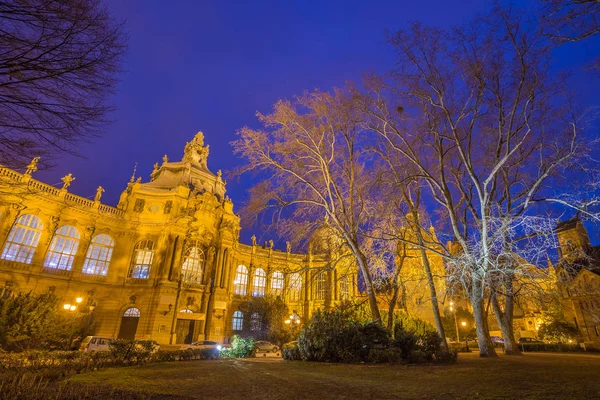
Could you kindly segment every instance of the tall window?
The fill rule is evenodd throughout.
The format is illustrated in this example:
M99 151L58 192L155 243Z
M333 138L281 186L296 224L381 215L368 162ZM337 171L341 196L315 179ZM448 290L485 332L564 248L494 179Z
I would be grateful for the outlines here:
M56 232L52 240L44 265L46 268L65 270L71 270L74 257L77 251L80 237L79 231L73 226L66 225L59 228Z
M149 276L154 254L154 242L151 240L142 240L136 244L133 255L132 264L129 273L129 277L136 278L147 279Z
M283 273L279 271L275 271L272 275L271 286L271 294L275 296L284 294L283 293L284 285L284 277Z
M19 216L10 232L9 236L2 253L1 258L6 260L30 264L34 253L39 240L43 225L38 217L30 214L26 214Z
M292 301L297 301L301 299L302 283L302 278L301 274L297 273L292 273L290 276L289 293L291 302Z
M262 322L259 313L254 312L256 313L252 313L250 323L250 330L253 331L260 331L262 328Z
M186 247L182 269L183 278L185 282L196 283L202 283L204 265L205 261L204 252L197 241L191 241Z
M233 313L232 328L235 331L241 331L243 328L243 313L240 311L236 311Z
M243 265L239 265L236 270L236 273L234 281L234 294L241 295L246 295L247 290L248 278L248 269Z
M114 246L114 241L109 235L103 234L99 234L94 237L88 249L82 272L86 274L102 275L103 276L107 275L108 267L111 259Z
M346 300L350 298L350 286L351 288L350 280L350 276L346 275L341 278L339 283L340 293L340 297L342 300Z
M261 297L265 295L266 283L266 274L264 270L260 268L257 268L254 273L252 293L253 296Z
M325 300L326 296L327 288L327 278L325 270L320 272L318 272L315 278L315 300Z
M137 308L134 307L126 309L123 315L125 317L135 317L139 318L141 315L140 310Z

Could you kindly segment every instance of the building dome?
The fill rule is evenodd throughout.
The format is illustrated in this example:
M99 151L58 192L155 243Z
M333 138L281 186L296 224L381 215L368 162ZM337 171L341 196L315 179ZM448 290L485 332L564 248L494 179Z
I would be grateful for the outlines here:
M342 245L342 240L340 236L330 225L328 216L326 216L322 225L313 232L309 241L309 245L313 254L324 254L329 253L331 249L337 249Z

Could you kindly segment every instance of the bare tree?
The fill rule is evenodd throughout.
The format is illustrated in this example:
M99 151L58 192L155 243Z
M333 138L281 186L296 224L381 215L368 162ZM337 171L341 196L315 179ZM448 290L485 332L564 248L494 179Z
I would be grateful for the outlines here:
M577 41L591 36L600 33L600 1L596 0L542 0L543 5L541 10L543 26L547 35L561 42L570 41Z
M238 131L239 139L233 142L234 151L245 159L246 163L237 173L255 171L262 180L251 189L250 203L245 210L251 216L267 216L276 229L296 238L309 235L310 225L326 216L333 233L332 241L338 241L350 252L362 276L373 320L381 322L364 239L360 233L369 229L369 224L377 223L371 213L375 199L368 168L371 161L355 105L355 100L348 90L334 90L333 93L314 92L305 94L292 101L278 101L271 114L257 116L266 129L256 130L245 127Z
M445 214L456 245L446 262L460 280L472 304L481 356L495 355L487 327L485 301L489 293L490 274L501 266L508 285L514 277L513 263L493 263L496 256L494 244L500 241L505 252L519 255L521 250L507 233L518 227L519 218L536 212L537 202L555 181L554 176L568 168L576 158L588 151L576 121L560 88L562 82L556 82L548 72L550 46L541 36L537 27L517 10L496 8L493 12L461 28L446 31L414 25L411 30L401 30L390 40L398 52L398 66L393 75L393 97L379 81L372 84L372 97L366 99L364 109L370 116L370 126L404 159L415 167L432 200ZM508 317L499 319L508 352L518 353L512 330L505 322L512 319L512 302L506 300L503 311ZM498 220L506 229L496 230ZM510 289L504 295L512 296Z
M48 161L48 156L56 151L73 151L72 145L80 139L97 134L97 130L111 108L106 102L115 85L125 47L125 37L122 25L115 22L99 0L13 0L0 2L0 162L15 168L23 167L33 156L45 156L44 160Z

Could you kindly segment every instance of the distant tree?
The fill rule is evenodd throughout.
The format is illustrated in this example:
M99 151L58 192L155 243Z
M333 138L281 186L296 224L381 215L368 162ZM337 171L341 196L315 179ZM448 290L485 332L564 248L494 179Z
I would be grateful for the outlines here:
M92 328L88 315L77 313L66 313L59 306L58 298L52 294L44 294L36 295L31 293L25 294L19 294L12 296L0 297L0 348L9 351L22 351L32 349L55 350L53 349L67 350L72 338L77 335L84 336L90 334Z
M264 297L253 297L242 307L248 320L244 323L244 335L253 337L256 339L265 339L281 345L294 339L294 334L299 334L299 329L297 326L286 324L285 320L289 318L290 312L287 305L280 296L266 296Z
M580 334L579 330L574 326L564 321L552 319L547 319L538 327L538 336L542 339L551 343L569 343L576 339Z
M122 25L115 22L99 0L11 0L0 2L0 163L14 167L22 167L34 156L46 156L58 151L73 151L73 144L82 139L96 134L100 123L106 122L106 115L112 108L105 102L115 86L125 48L125 36Z
M238 131L238 140L233 142L234 151L246 160L238 174L252 171L258 174L260 181L250 191L250 201L245 213L251 216L263 216L282 234L296 240L309 234L325 214L333 231L329 243L339 243L335 251L347 258L346 254L352 258L361 273L373 320L381 322L371 270L368 242L362 234L370 230L369 225L379 223L372 213L374 201L385 201L374 193L368 140L365 136L351 91L338 89L330 93L320 92L306 93L292 101L277 101L271 114L265 115L259 113L258 117L265 129L256 130L245 127Z
M442 320L446 334L449 337L456 338L457 328L459 333L458 341L466 340L467 339L471 340L476 338L475 320L472 313L463 307L457 305L452 311L448 308L444 309L444 314ZM466 326L462 326L462 322L466 322Z

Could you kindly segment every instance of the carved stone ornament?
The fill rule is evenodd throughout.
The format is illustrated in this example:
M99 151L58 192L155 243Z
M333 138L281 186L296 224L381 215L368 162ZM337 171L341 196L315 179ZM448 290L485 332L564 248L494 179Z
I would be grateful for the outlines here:
M209 146L204 144L204 136L202 132L198 132L195 137L191 141L186 144L184 151L184 156L182 161L186 162L196 163L202 165L206 167L207 158L209 154Z

